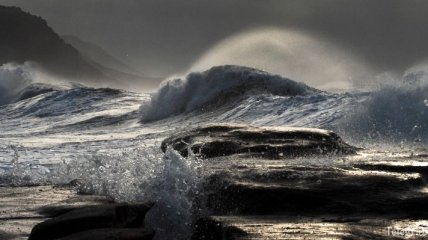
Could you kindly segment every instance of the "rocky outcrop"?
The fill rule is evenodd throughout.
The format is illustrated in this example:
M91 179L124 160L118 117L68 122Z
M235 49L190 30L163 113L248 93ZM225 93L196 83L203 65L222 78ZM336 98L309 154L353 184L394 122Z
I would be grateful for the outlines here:
M194 230L191 239L194 240L220 240L218 239L227 240L231 240L248 235L244 231L236 227L232 226L228 226L228 225L209 217L204 217L197 220L194 225Z
M418 191L425 186L425 180L420 176L408 176L385 172L365 171L354 167L318 166L278 166L274 169L266 169L262 171L256 171L248 169L234 169L229 172L223 172L211 175L204 185L205 196L203 205L217 214L268 215L305 216L318 216L324 214L338 216L375 216L403 218L428 218L428 197Z
M116 228L114 229L95 229L81 232L70 235L66 237L60 238L57 240L113 240L111 239L118 240L150 240L154 238L154 233L152 230L142 229Z
M32 229L29 240L44 240L65 239L69 240L74 239L93 239L91 240L111 239L110 237L120 240L141 239L150 239L154 236L152 230L143 229L145 216L152 206L151 204L109 204L105 205L79 208L68 211L58 216L38 224Z
M189 154L188 150L191 149L193 153L205 158L210 158L238 154L242 154L254 156L262 156L275 159L282 158L314 155L337 154L352 154L358 149L349 145L342 141L338 135L330 131L318 129L306 128L276 128L254 127L238 125L211 125L213 126L203 127L180 133L163 141L161 150L166 151L166 147L171 147L179 152L185 157Z
M348 145L336 134L327 130L300 128L272 128L237 125L211 125L181 132L164 140L162 149L172 148L186 158L198 158L203 160L203 167L208 169L209 173L201 184L201 191L194 201L196 206L207 211L211 216L196 220L194 226L193 239L304 239L308 238L333 239L393 239L386 230L397 223L406 226L411 222L423 221L428 218L428 209L426 189L426 177L428 173L426 166L414 166L408 163L408 159L404 159L402 165L381 163L375 158L361 157L372 152Z

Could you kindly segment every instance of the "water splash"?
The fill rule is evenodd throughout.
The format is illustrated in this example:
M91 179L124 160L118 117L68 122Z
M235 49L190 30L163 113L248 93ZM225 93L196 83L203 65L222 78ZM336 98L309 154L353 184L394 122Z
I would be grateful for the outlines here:
M2 150L3 153L7 149L9 150L10 154L9 158L10 160L8 164L0 164L0 186L24 186L41 185L50 183L51 170L48 167L35 163L26 160L26 148L23 146L15 144L10 144L4 148L7 148Z
M137 201L154 202L154 206L146 218L146 224L156 230L156 239L188 239L190 236L193 217L197 213L193 205L194 198L199 192L199 186L201 179L200 165L197 157L183 158L173 150L169 149L164 153L160 151L158 147L146 146L135 150L112 155L96 154L62 164L51 179L58 184L73 180L78 179L80 191L88 193L108 195L120 202L133 202Z
M370 144L377 143L386 144L384 143L397 144L401 146L410 146L428 142L428 108L427 104L428 90L428 71L419 69L412 68L404 73L403 78L394 78L389 76L383 81L379 81L379 86L369 94L367 101L354 105L349 108L342 109L347 113L344 118L336 123L336 128L339 134L359 142L364 142Z

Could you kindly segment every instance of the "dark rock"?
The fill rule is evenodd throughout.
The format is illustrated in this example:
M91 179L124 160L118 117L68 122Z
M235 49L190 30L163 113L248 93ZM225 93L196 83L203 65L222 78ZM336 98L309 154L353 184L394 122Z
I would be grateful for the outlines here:
M111 205L107 205L81 208L67 212L64 214L46 221L38 224L33 228L29 240L44 240L55 239L79 232L92 229L105 228L132 228L143 227L144 218L146 213L150 210L151 205L145 204L115 204Z
M115 204L114 200L110 197L97 195L78 195L64 201L58 202L54 204L47 205L37 209L37 212L47 217L55 217L64 214L73 210L80 209L86 207L94 207L92 206Z
M57 239L58 240L151 240L154 235L154 231L145 229L123 228L117 228L115 229L95 229L81 232Z
M212 125L214 126L203 127L181 133L164 140L162 144L162 150L165 151L168 146L180 152L181 155L188 156L188 149L204 158L208 158L238 154L248 154L254 156L262 156L272 158L292 157L312 155L335 154L352 154L356 152L357 148L344 143L338 135L330 131L320 129L302 128L274 128L254 127L235 125Z
M246 235L246 232L234 226L229 226L223 223L208 217L198 219L194 225L194 229L193 234L191 239L194 240L232 240Z
M387 217L393 216L397 218L409 218L413 219L424 218L428 216L428 198L419 192L420 188L425 186L425 181L422 177L403 179L393 175L380 175L375 172L361 172L356 175L353 169L340 169L336 167L316 167L288 166L284 169L264 170L263 173L248 171L221 173L210 176L204 184L204 190L207 194L199 201L216 215L230 214L253 215L271 215L284 214L288 216L310 216L327 214L339 216L358 215L372 215Z

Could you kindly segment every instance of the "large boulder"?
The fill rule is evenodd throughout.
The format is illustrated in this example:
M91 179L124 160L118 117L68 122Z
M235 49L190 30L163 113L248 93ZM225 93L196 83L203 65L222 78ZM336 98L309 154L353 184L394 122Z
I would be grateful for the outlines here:
M80 232L94 229L117 228L142 228L146 213L150 210L151 206L150 204L144 204L115 204L80 208L70 211L56 217L43 222L36 225L32 230L29 240L45 240L56 239Z
M151 240L154 235L154 231L145 229L123 228L117 228L115 229L96 229L85 231L70 235L66 237L60 238L57 240Z
M247 235L246 232L234 226L230 226L214 219L210 217L203 217L199 219L194 223L194 230L191 239L194 240L217 240L221 239L226 240L233 240Z
M325 130L312 128L302 128L280 127L273 128L265 127L256 127L237 125L210 125L212 126L202 127L180 133L164 140L162 144L162 150L166 151L167 147L171 147L179 152L182 156L187 157L189 148L194 153L204 158L208 158L238 154L247 154L257 156L265 156L270 158L297 157L311 155L338 154L351 154L356 152L356 148L345 143L338 135L333 132Z

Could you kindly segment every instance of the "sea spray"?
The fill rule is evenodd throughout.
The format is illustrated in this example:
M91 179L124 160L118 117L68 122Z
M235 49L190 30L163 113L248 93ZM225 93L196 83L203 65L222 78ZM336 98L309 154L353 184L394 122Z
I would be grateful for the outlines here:
M16 94L31 83L34 76L32 76L32 69L30 65L23 65L5 64L0 67L0 105L7 104L14 100Z
M193 222L200 212L199 206L195 206L194 200L198 197L201 191L200 187L204 173L200 160L194 154L184 158L174 150L168 148L165 153L160 150L159 144L147 145L141 141L141 147L128 151L124 151L117 153L106 153L102 151L98 151L85 155L77 155L72 159L63 159L61 164L57 164L49 168L20 159L20 152L25 151L23 146L14 146L10 148L12 160L10 168L6 171L1 171L0 185L11 186L25 186L39 184L45 184L63 185L72 182L80 193L107 195L119 202L151 202L155 204L146 217L146 225L156 231L156 239L189 239L192 232Z
M50 179L52 172L48 167L29 161L28 160L28 155L25 147L18 144L9 144L5 146L0 146L0 152L9 152L9 161L7 165L3 164L0 168L0 186L28 186L48 184L51 183Z
M299 81L301 81L311 86L325 90L334 89L350 89L355 83L359 83L375 73L358 54L353 53L349 48L345 48L333 40L314 33L288 28L263 27L237 33L226 38L214 45L203 54L190 68L189 72L201 71L217 65L231 64L251 67L265 70L271 73L278 74Z
M389 75L383 77L384 81L378 81L378 86L369 93L366 100L343 109L346 114L333 127L338 133L353 142L362 142L370 144L384 145L415 146L428 142L428 108L426 103L428 98L428 84L426 71L419 70L417 71L407 71L402 78L395 78Z
M151 198L156 203L152 210L147 214L147 224L155 229L157 233L154 239L189 239L192 231L192 226L195 216L199 215L201 210L194 205L194 200L201 192L200 185L202 181L202 174L200 162L194 154L185 159L177 151L168 148L165 154L164 161L165 164L161 173L157 175L151 189L154 194Z
M63 163L53 178L57 184L77 179L80 191L87 193L107 195L120 202L131 202L140 201L156 203L146 218L146 225L156 230L156 239L188 239L191 233L194 216L198 214L198 209L193 206L193 200L200 193L199 186L201 179L200 162L194 155L184 159L175 151L169 148L164 154L159 148L152 146L145 146L129 152L124 152L117 155L110 155L96 154L72 161Z

